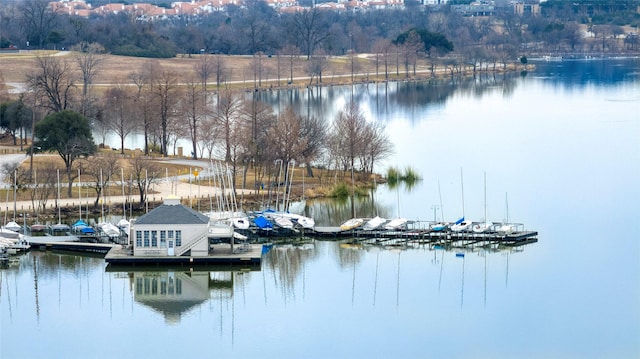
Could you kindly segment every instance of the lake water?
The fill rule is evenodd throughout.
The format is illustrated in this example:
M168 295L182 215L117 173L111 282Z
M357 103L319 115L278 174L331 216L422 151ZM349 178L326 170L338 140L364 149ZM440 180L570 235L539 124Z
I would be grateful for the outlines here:
M498 251L477 249L460 257L454 252L415 246L407 248L358 247L320 240L305 246L278 246L266 254L260 271L172 271L110 272L102 259L34 251L22 257L19 266L0 271L0 358L45 357L84 358L142 357L335 358L497 357L562 358L640 358L640 222L636 219L640 203L640 60L540 62L535 72L510 78L486 77L434 87L427 84L406 83L323 89L323 93L298 92L270 94L270 102L292 103L298 110L330 118L353 96L369 118L385 122L396 153L376 168L382 172L389 166L414 168L423 178L412 189L380 187L371 198L356 201L357 215L455 220L463 214L469 219L501 221L507 217L539 232L539 242L519 248ZM305 202L304 209L315 216L318 225L336 224L351 215L349 203Z

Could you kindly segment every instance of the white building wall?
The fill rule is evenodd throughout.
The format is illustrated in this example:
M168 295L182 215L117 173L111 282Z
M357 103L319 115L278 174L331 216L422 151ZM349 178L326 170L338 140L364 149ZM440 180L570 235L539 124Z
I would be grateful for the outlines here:
M206 239L207 231L207 224L187 225L166 224L146 225L142 224L138 225L134 224L131 230L131 236L134 249L134 256L168 256L168 237L164 244L161 243L161 231L174 231L174 244L176 239L175 234L177 230L181 230L181 247L174 247L174 253L179 253L181 248L187 247L190 243L203 237L206 238L191 249L193 256L200 256L208 254L208 240ZM156 231L157 235L157 247L151 246L151 232L150 235L150 247L144 247L144 235L142 235L142 246L137 246L137 232L140 231L143 233L146 231Z

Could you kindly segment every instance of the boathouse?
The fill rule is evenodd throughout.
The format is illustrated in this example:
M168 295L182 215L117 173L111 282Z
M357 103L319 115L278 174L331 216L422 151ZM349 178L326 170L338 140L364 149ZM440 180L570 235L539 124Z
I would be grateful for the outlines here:
M137 219L131 225L133 255L139 257L149 256L156 257L168 256L166 257L186 255L188 251L191 257L200 257L208 255L209 243L207 238L209 218L201 213L181 204L178 197L168 197L163 204Z

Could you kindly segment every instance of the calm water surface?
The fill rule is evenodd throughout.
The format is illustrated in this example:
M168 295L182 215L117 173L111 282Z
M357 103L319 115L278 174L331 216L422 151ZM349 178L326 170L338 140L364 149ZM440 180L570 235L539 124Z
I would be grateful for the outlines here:
M453 220L461 216L481 221L486 210L489 220L511 219L539 232L539 242L516 250L476 250L459 257L453 252L414 246L406 248L354 247L335 242L317 241L309 245L276 247L266 254L260 271L174 271L110 272L102 259L34 251L22 257L19 266L0 271L0 358L60 357L71 358L102 357L195 357L354 358L425 357L636 358L640 356L640 225L636 218L640 204L640 68L639 60L540 63L536 72L508 79L489 77L466 83L451 83L434 87L427 84L393 84L377 86L323 89L323 93L271 93L267 101L293 104L298 110L331 118L353 95L369 118L385 122L396 153L377 168L380 172L390 166L415 168L424 179L410 189L380 187L371 198L356 201L357 215ZM321 225L335 224L351 216L349 203L308 202L299 205Z

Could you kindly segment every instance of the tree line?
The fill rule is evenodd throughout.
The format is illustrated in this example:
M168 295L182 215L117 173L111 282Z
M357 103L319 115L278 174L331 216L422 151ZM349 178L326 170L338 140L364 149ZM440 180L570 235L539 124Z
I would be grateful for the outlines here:
M586 26L594 36L603 39L605 51L637 50L639 45L637 35L618 41L625 25L637 28L640 24L640 15L637 11L639 0L593 1L550 0L541 4L541 14L516 14L511 7L501 8L493 17L465 17L448 6L427 7L408 2L404 9L387 9L360 11L333 11L310 8L295 13L280 13L261 0L246 0L243 6L227 5L223 11L195 16L182 15L163 19L140 19L126 12L85 18L52 12L48 6L48 0L25 0L21 2L8 2L0 4L0 43L38 49L67 49L82 43L97 43L113 54L149 57L172 57L178 54L191 54L203 52L215 54L243 55L287 53L294 48L307 58L318 51L328 55L344 55L348 53L375 53L412 27L439 34L451 40L459 55L464 56L479 49L488 52L509 50L512 58L530 51L594 51L593 46L580 35L580 28ZM537 44L533 48L524 44Z

